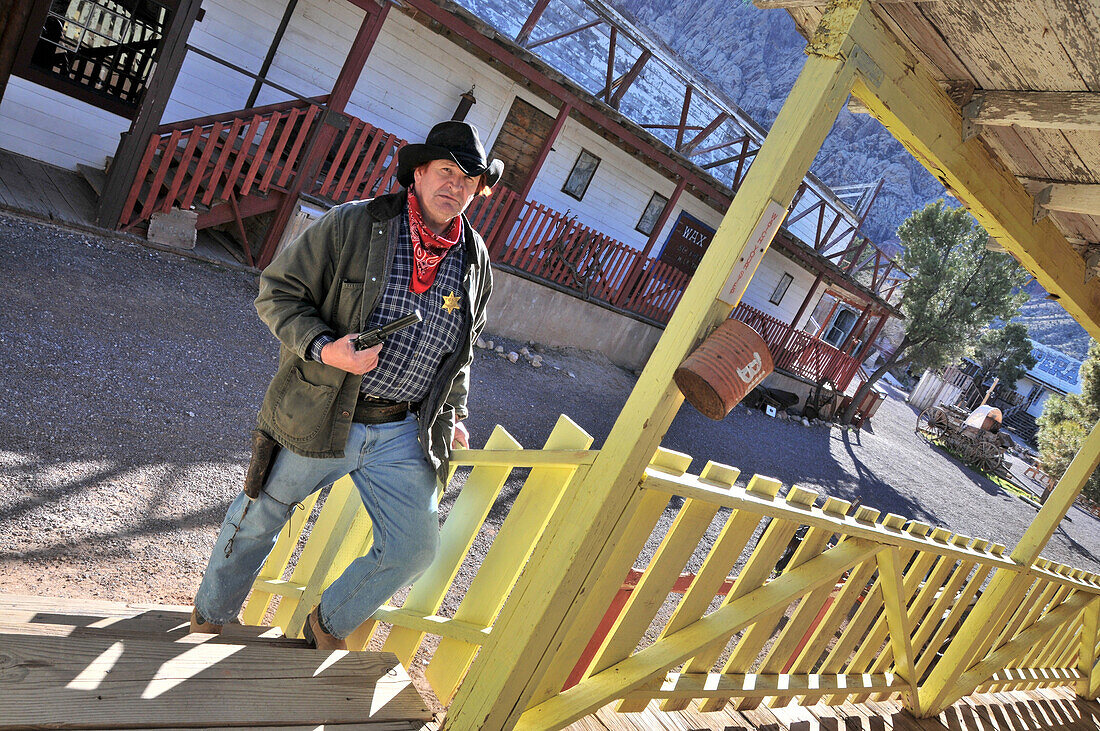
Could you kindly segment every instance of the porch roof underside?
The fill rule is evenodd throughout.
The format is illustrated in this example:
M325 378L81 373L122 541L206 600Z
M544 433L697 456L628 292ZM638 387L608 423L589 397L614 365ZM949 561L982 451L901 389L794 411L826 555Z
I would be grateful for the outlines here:
M1004 3L965 3L948 0L925 2L884 2L872 4L872 12L961 108L963 140L975 133L993 158L1015 176L1024 190L1033 197L1036 227L1048 217L1066 242L1039 235L1019 242L1024 251L1008 249L1018 260L1059 261L1063 265L1028 268L1094 338L1100 336L1100 280L1092 278L1100 269L1100 6L1081 0L1016 0ZM804 37L811 38L824 12L825 4L812 5L805 0L755 0L759 7L786 7ZM866 111L853 102L854 111ZM974 202L961 198L968 207Z

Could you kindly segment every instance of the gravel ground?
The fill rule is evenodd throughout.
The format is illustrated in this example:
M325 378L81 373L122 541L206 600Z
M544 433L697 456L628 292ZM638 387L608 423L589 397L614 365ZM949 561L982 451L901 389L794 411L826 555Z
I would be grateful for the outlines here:
M255 276L147 249L131 241L70 231L35 221L0 214L0 346L6 386L0 396L0 592L187 604L198 582L219 521L242 480L247 457L247 435L277 356L274 340L254 315ZM667 435L664 446L695 455L694 472L709 458L740 467L745 478L757 472L850 500L1013 546L1036 510L927 445L912 433L916 413L893 391L868 428L858 432L775 419L740 408L719 424L684 406ZM480 350L475 365L470 425L474 446L483 443L498 422L526 446L540 446L560 413L566 413L602 443L634 382L633 375L588 352L548 349L541 370ZM1100 528L1093 517L1073 508L1044 555L1099 572ZM506 511L503 499L490 518L497 523ZM517 475L501 494L512 495L521 482ZM451 489L440 506L446 512L458 491ZM511 351L523 344L493 338Z

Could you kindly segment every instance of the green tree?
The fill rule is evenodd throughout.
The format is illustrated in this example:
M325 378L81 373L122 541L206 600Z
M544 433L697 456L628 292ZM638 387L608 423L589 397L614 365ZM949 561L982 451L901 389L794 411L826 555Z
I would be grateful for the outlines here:
M1050 397L1046 402L1042 413L1037 421L1039 428L1037 435L1042 467L1049 474L1057 479L1061 478L1070 462L1093 427L1100 419L1100 345L1093 339L1089 347L1088 354L1079 371L1079 381L1082 387L1081 393ZM1083 489L1084 494L1094 501L1100 501L1100 470L1092 474Z
M855 394L852 403L842 416L842 421L847 424L870 389L888 370L910 364L926 368L939 368L958 359L977 337L980 330L996 319L1007 321L1016 315L1027 296L1022 290L1028 275L1010 255L992 251L985 246L989 238L965 209L949 207L941 199L912 214L897 230L904 248L901 265L910 278L902 286L900 308L906 319L904 337L892 356L874 372Z
M976 383L981 384L990 376L995 376L1011 392L1016 383L1028 369L1034 367L1037 361L1033 354L1033 346L1028 336L1028 329L1023 323L1012 322L1001 328L987 328L982 331L973 352L973 358L980 368Z

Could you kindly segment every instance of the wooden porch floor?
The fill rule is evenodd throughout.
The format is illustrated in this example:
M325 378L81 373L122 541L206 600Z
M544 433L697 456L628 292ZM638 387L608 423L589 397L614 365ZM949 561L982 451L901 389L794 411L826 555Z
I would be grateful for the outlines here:
M84 230L115 235L115 232L107 232L95 225L95 213L99 195L79 172L64 169L0 148L0 210ZM194 250L186 250L158 245L145 240L143 235L133 235L133 239L151 248L221 265L252 270L240 261L240 254L229 250L210 234L200 231Z
M438 729L412 681L392 654L371 652L332 655L304 648L301 641L285 639L277 630L232 625L222 636L187 636L188 607L126 604L97 600L0 595L0 728L161 729L187 727L216 728L379 729ZM655 701L643 714L617 714L611 705L568 727L570 731L725 731L757 729L764 731L1027 731L1100 729L1100 704L1079 700L1069 688L977 695L958 703L935 719L915 719L894 702L732 711L700 713L695 705L681 712L661 713Z
M223 635L187 635L190 607L118 604L114 602L0 595L0 728L164 729L186 727L215 728L325 728L382 730L425 729L432 716L408 675L391 652L331 653L305 648L301 640L287 640L277 631L238 626L228 627Z

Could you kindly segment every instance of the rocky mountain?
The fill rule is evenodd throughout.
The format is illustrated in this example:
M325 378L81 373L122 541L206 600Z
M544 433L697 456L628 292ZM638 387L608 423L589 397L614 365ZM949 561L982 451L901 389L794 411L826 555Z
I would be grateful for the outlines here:
M1027 289L1032 298L1022 307L1021 314L1014 320L1026 324L1031 339L1035 340L1078 360L1084 360L1087 354L1090 338L1085 329L1069 316L1061 305L1047 297L1047 292L1035 282Z

